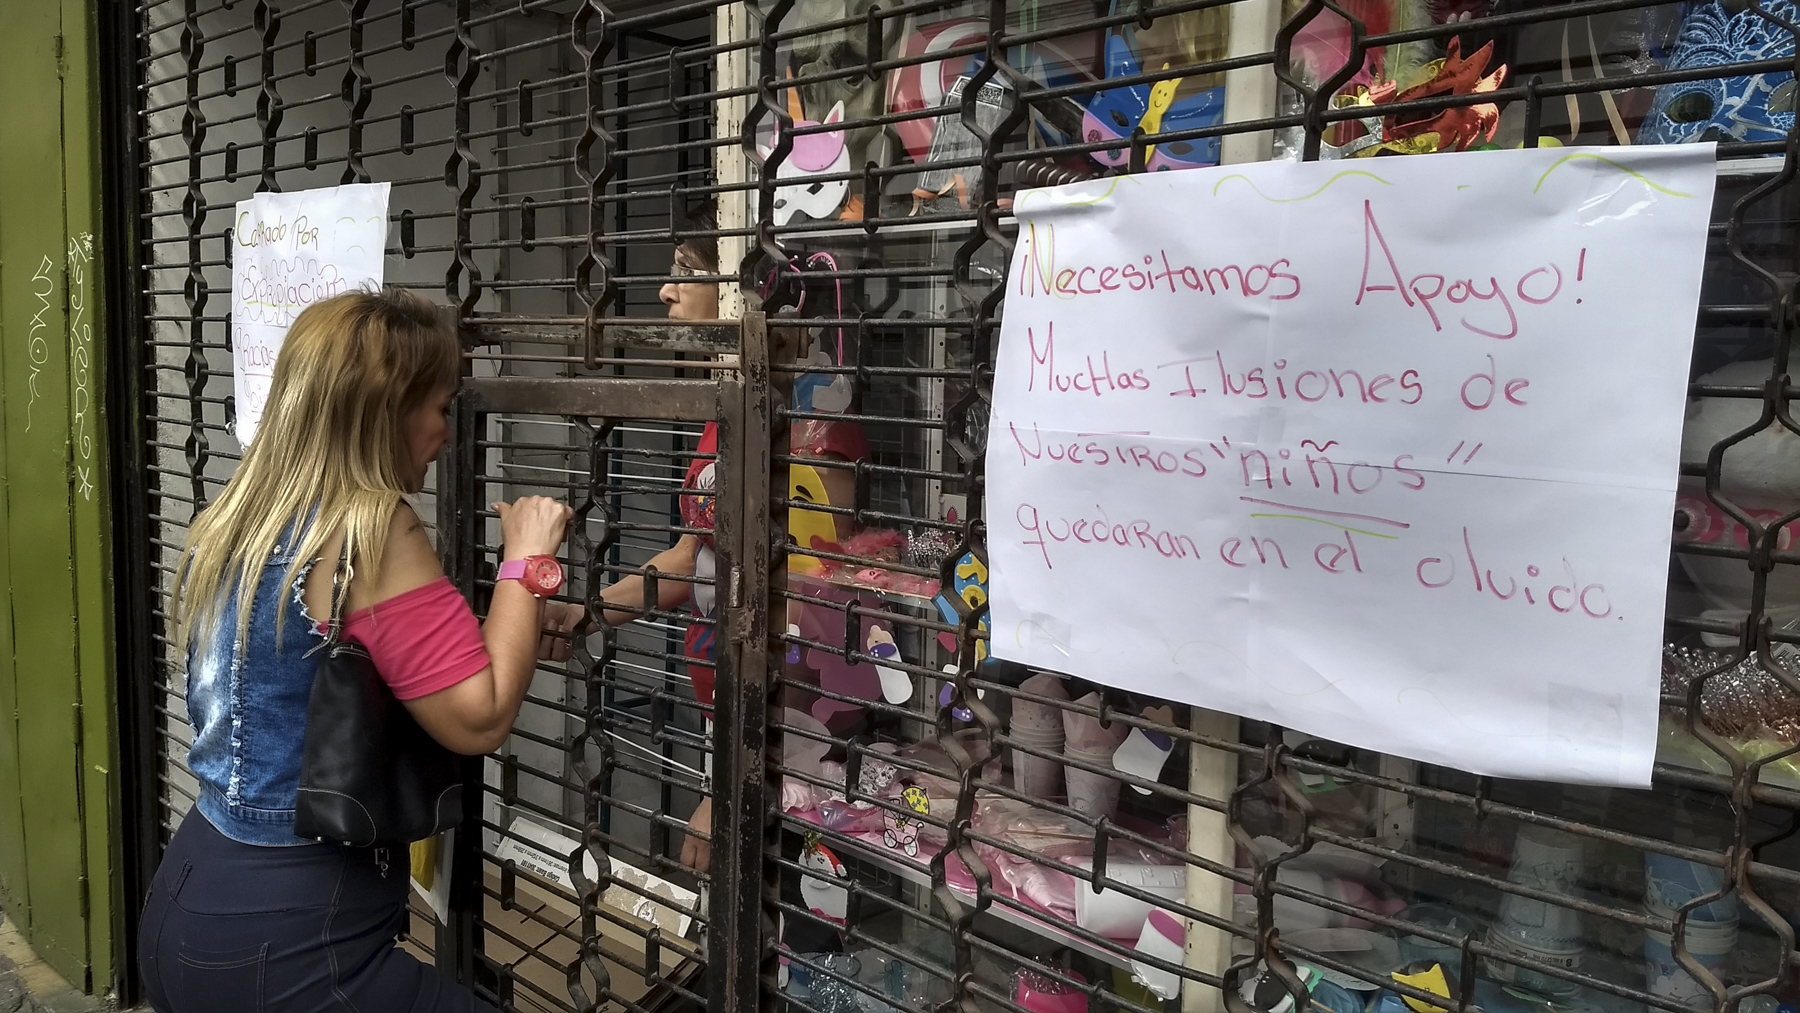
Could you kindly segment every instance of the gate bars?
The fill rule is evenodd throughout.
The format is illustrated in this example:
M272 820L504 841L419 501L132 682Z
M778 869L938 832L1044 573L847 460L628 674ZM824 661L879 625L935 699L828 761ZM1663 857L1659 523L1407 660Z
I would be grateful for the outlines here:
M1795 561L1783 534L1800 501L1751 512L1726 456L1760 432L1796 431L1787 407L1794 274L1794 121L1777 115L1763 129L1719 137L1723 177L1697 338L1695 376L1767 357L1762 377L1695 383L1696 397L1749 399L1760 408L1683 469L1702 497L1745 528L1740 546L1678 537L1677 556L1737 561L1743 617L1705 609L1701 571L1672 570L1665 749L1652 794L1494 781L1296 737L1281 729L1109 691L1055 690L1010 666L985 664L985 588L949 596L946 620L875 590L834 602L784 587L783 606L834 614L782 639L790 663L771 669L771 791L812 793L817 807L787 806L782 827L847 867L840 912L781 893L781 880L824 882L825 860L771 847L765 855L767 923L813 928L811 949L780 937L763 961L764 1007L1027 1009L1026 992L1070 992L1095 1009L1162 1010L1164 1002L1125 977L1176 979L1184 1010L1327 1004L1301 984L1294 961L1425 1003L1434 998L1301 933L1312 926L1368 926L1444 953L1454 993L1430 1008L1686 1008L1670 980L1645 976L1646 952L1660 935L1692 982L1692 1003L1719 1010L1768 1005L1792 986L1796 792L1781 764L1795 753L1792 735L1748 750L1719 701L1753 683L1771 717L1793 708L1800 683L1777 653L1797 638L1772 617L1772 587ZM860 525L949 533L951 546L916 558L816 554L843 567L910 574L959 588L983 575L982 471L993 354L1012 243L1006 199L1018 188L1104 175L1101 154L1143 172L1150 144L1220 142L1226 161L1347 155L1372 109L1337 101L1368 56L1478 56L1489 41L1514 73L1495 89L1407 88L1376 112L1394 150L1400 129L1494 102L1503 144L1633 143L1659 87L1768 74L1771 89L1796 69L1790 7L1761 2L1723 6L1777 41L1711 65L1676 60L1677 28L1698 9L1625 2L1431 4L1428 11L1370 3L981 3L813 4L776 0L754 6L755 95L739 141L763 178L749 198L755 235L740 281L767 289L767 264L789 264L857 293L812 325L851 334L849 362L777 369L847 378L853 417L900 452L837 463L784 455L775 464L853 474L856 497L837 511ZM810 221L781 216L782 167L802 138L923 122L967 131L969 145L808 172L861 196L860 214ZM1010 725L1025 706L1078 722L1139 728L1174 740L1178 759L1153 783L1045 749ZM1120 118L1114 137L1080 124L1081 110L1104 117L1099 91L1195 81L1226 84L1227 121L1149 135ZM1164 910L1187 929L1181 957L1155 957L1066 913L1103 889ZM1144 795L1099 816L1019 790L1003 774L1002 753L1128 784ZM1561 907L1586 921L1582 956L1523 950L1481 930L1510 897ZM1117 67L1104 81L1045 65L1095 59L1101 38L1185 22L1201 38L1162 67ZM805 652L905 670L924 691L900 705L823 690L791 660ZM1508 877L1512 838L1552 831L1587 855L1573 894L1546 892ZM1646 903L1646 855L1720 870L1723 883L1668 912ZM942 61L967 77L959 103L896 109L894 83ZM1731 964L1690 945L1702 911L1730 891L1744 912ZM834 732L782 701L803 693L861 707L868 719ZM1300 56L1299 42L1336 21L1346 53L1323 81ZM889 104L822 124L832 97L885 78ZM1307 862L1321 854L1382 870L1356 897ZM1384 900L1449 901L1467 916L1454 923L1397 914ZM1186 870L1175 894L1148 887L1138 863ZM873 650L866 623L890 623L905 662ZM917 857L893 849L895 828L911 822L931 846ZM1670 106L1672 123L1723 117L1733 91L1703 110ZM1244 988L1261 960L1282 986L1251 998ZM924 786L929 812L884 784L894 777ZM883 497L882 480L916 484L901 507ZM842 773L801 755L794 742L820 744ZM958 201L940 199L932 169L955 177ZM881 813L873 833L853 813L858 805ZM931 23L953 27L912 47ZM1011 99L982 102L989 83ZM794 425L820 413L783 411Z
M140 312L115 361L139 366L124 397L143 407L120 488L125 624L152 698L142 703L148 839L160 842L190 803L181 652L168 641L161 604L186 525L234 466L228 320L230 208L251 192L381 178L394 184L388 275L453 305L472 350L454 457L440 463L428 509L458 585L481 601L492 577L490 497L542 491L573 497L583 510L568 560L584 601L685 534L678 502L699 434L695 419L654 418L655 384L721 378L720 514L721 687L711 740L687 686L686 609L663 610L578 646L575 666L541 672L513 743L482 765L483 806L461 837L451 924L412 939L488 997L518 1009L710 1007L1025 1009L1017 985L1081 995L1092 1009L1162 1010L1129 976L1172 976L1183 1009L1247 1008L1239 989L1262 959L1284 986L1253 1005L1306 1001L1293 961L1428 1001L1302 932L1362 924L1448 956L1460 1010L1687 1008L1644 970L1645 946L1663 935L1708 1009L1762 1008L1789 987L1800 886L1792 739L1747 745L1719 699L1747 686L1777 715L1800 701L1785 620L1800 500L1740 504L1731 464L1759 433L1796 431L1788 406L1795 249L1792 8L1782 0L1744 0L1719 9L1773 40L1722 65L1676 64L1677 28L1696 8L1618 0L1402 4L1337 0L1192 0L1163 4L980 0L782 0L603 6L598 0L147 0L116 41L135 78L130 169ZM1741 543L1678 539L1671 579L1665 744L1652 793L1504 782L1377 756L1187 707L1058 685L986 660L982 467L992 364L1012 240L1006 202L1018 188L1146 167L1150 150L1219 143L1225 161L1333 157L1356 145L1369 109L1338 100L1369 57L1418 73L1453 40L1511 71L1493 91L1442 88L1382 106L1384 128L1495 104L1501 144L1634 142L1658 88L1705 81L1766 80L1769 128L1720 144L1723 176L1697 333L1693 395L1751 410L1683 471L1699 498L1743 528ZM769 321L744 345L736 374L694 360L736 345L736 328L645 329L674 241L718 242L727 271ZM1063 756L1012 727L1020 708L1167 735L1176 754L1157 783ZM1080 117L1097 93L1225 84L1225 121L1157 134L1086 135ZM1706 895L1669 912L1644 905L1646 854L1720 870L1741 911L1734 964L1691 947ZM1164 910L1187 931L1181 958L1147 956L1057 906L1102 889ZM1480 928L1508 897L1554 904L1586 920L1580 963L1500 945ZM1569 835L1586 857L1574 895L1551 895L1508 878L1512 843L1523 829ZM1097 816L1017 787L1005 768L1028 758L1130 785L1117 812ZM644 409L479 401L489 381L581 384L586 377L642 381ZM761 533L788 531L795 512L907 537L790 554ZM817 672L879 665L909 677L914 693L898 704L822 686ZM716 788L713 870L691 877L677 862L692 805ZM946 67L967 78L954 110L893 101L892 83ZM853 420L869 444L861 457L796 455L794 429ZM880 586L838 595L797 571L821 565L887 574ZM1106 74L1100 52L1114 34L1169 56ZM1696 575L1730 571L1743 616L1711 609ZM793 174L851 207L791 214ZM1321 81L1309 47L1336 24L1347 56ZM794 408L792 388L823 383L842 397L844 411ZM1317 873L1319 854L1381 867L1357 882ZM900 576L953 588L943 604L893 590ZM835 136L858 156L820 161L795 149ZM1148 889L1137 866L1183 869L1180 889ZM889 848L869 826L917 831L919 855ZM683 224L703 197L719 201L719 228ZM1455 922L1389 901L1442 901L1467 916ZM794 483L809 474L848 491L826 502ZM611 862L709 896L686 902ZM928 814L895 795L894 779L923 788ZM650 920L615 916L622 898L650 901ZM843 889L842 910L807 899L820 884ZM952 22L936 46L908 44Z
M134 727L144 739L141 890L167 836L192 804L193 776L185 769L184 652L169 642L163 603L187 524L235 467L229 310L232 207L252 192L381 179L392 184L386 282L420 290L454 309L470 352L453 453L438 463L419 505L459 586L481 605L491 587L498 532L486 503L538 491L575 502L581 514L569 544L570 594L591 597L685 535L677 499L704 421L718 414L710 357L738 347L737 327L657 328L657 289L671 280L670 253L682 221L711 171L711 104L685 99L710 87L709 21L690 8L618 18L596 3L393 0L159 0L135 4L121 24L133 154L120 189L136 239L137 313L119 361L139 363L128 397L144 407L127 446L141 462L120 500L134 530L128 615L142 624L134 652L148 694ZM511 742L479 766L479 804L458 837L447 924L436 928L418 896L409 944L490 999L516 1009L650 1008L700 1000L705 880L679 865L687 817L706 788L707 746L681 643L689 614L677 607L575 645L574 662L541 668ZM595 381L631 385L630 408L580 399ZM700 580L667 573L664 585Z

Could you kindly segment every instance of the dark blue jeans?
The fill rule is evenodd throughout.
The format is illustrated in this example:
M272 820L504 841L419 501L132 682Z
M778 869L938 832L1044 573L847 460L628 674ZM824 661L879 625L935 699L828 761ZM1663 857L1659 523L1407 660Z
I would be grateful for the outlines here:
M162 860L141 919L138 955L150 1004L159 1013L495 1013L495 1009L398 948L395 941L407 918L408 862L404 851L394 856L385 875L370 851L325 845L279 848L245 845L224 837L197 811L186 817Z

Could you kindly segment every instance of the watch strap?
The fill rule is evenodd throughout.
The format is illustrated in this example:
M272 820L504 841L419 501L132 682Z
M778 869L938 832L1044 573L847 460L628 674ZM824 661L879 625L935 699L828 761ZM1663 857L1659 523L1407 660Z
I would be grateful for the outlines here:
M526 559L515 559L501 562L498 572L498 580L521 580L526 574Z

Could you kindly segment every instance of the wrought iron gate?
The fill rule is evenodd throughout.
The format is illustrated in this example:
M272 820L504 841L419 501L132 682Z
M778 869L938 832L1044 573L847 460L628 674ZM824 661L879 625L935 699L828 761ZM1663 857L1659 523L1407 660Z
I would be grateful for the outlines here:
M134 906L167 838L192 803L195 783L185 766L184 652L169 643L163 603L188 520L214 496L237 462L229 318L232 205L254 192L380 180L393 183L386 280L450 303L471 352L452 451L435 467L420 502L453 578L480 604L492 588L490 499L541 491L576 503L581 519L569 542L573 590L596 593L681 536L680 490L704 423L724 418L727 442L737 439L741 383L712 368L712 355L738 350L738 325L664 326L656 290L673 278L669 260L678 237L679 209L712 173L708 91L710 19L695 10L646 11L634 20L602 17L603 7L555 2L158 2L132 4L115 40L130 70L129 162L116 189L136 233L135 315L118 349L140 412L122 485L136 585L127 597L139 639L128 653L140 816ZM573 666L542 669L509 745L481 766L478 807L459 836L450 917L438 926L417 896L410 945L491 999L522 1009L647 1008L702 1001L707 879L678 864L687 816L705 789L708 747L681 650L685 612L662 612L580 643ZM577 844L607 865L567 862Z
M1340 1001L1302 988L1295 963L1372 987L1379 1012L1434 999L1328 934L1341 928L1441 963L1456 986L1437 1006L1502 1013L1759 1008L1792 1000L1800 871L1800 690L1790 528L1800 517L1789 403L1796 251L1793 10L1784 0L1699 3L1339 0L904 0L787 0L603 5L595 0L145 0L134 8L138 328L122 346L143 412L124 500L138 511L138 640L152 840L187 808L180 652L166 642L160 609L184 527L232 468L226 215L249 192L371 179L395 182L389 277L451 303L472 347L456 442L430 493L453 576L480 601L491 573L488 490L558 492L582 505L572 558L587 600L685 533L677 504L703 416L723 415L719 692L710 740L686 683L685 614L655 615L582 644L575 672L544 672L512 744L484 767L485 806L464 833L454 919L413 939L456 976L515 1008L885 1008L1194 1010ZM1651 793L1494 781L986 662L983 482L987 411L1017 189L1156 165L1417 150L1431 136L1609 144L1720 136L1721 178L1690 391L1722 427L1685 458L1694 516L1679 516L1670 590L1665 739ZM1062 724L1153 731L1175 745L1161 780L1132 779L1020 731L1022 712ZM677 240L718 242L728 327L645 329L658 285L695 280L666 269ZM1093 915L1099 893L1169 914L1186 947L1156 956ZM1487 924L1526 902L1582 925L1579 951L1530 951ZM676 858L715 743L716 837L711 873L687 879ZM1569 894L1546 892L1510 870L1522 839L1584 856ZM1179 104L1223 86L1221 118L1181 118L1150 135L1143 114L1157 83ZM532 870L528 851L587 844L637 871ZM1026 767L1118 793L1100 812L1023 788ZM1746 500L1734 460L1756 440L1777 440L1763 503ZM1646 883L1662 868L1686 869L1704 889L1669 908ZM716 228L681 224L700 198L718 202ZM636 873L711 893L681 903ZM1725 890L1734 898L1728 961L1718 951ZM649 895L648 918L616 918L618 900ZM872 669L898 673L907 693L868 689ZM736 371L688 358L737 349ZM1244 990L1263 961L1282 987ZM826 434L801 454L793 430Z

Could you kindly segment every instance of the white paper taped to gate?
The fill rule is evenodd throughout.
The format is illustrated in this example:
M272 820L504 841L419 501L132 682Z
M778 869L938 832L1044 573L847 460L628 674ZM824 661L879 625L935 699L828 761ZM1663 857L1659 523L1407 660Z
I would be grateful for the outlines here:
M361 288L377 288L382 284L389 183L347 185L287 193L259 193L237 204L232 235L232 327L236 434L243 445L249 446L261 418L281 345L294 318L310 303Z
M1021 194L987 452L993 651L999 657L1275 723L1357 746L1497 776L1647 786L1657 721L1663 611L1679 443L1715 168L1712 147L1545 149L1306 164L1276 163L1131 176Z

